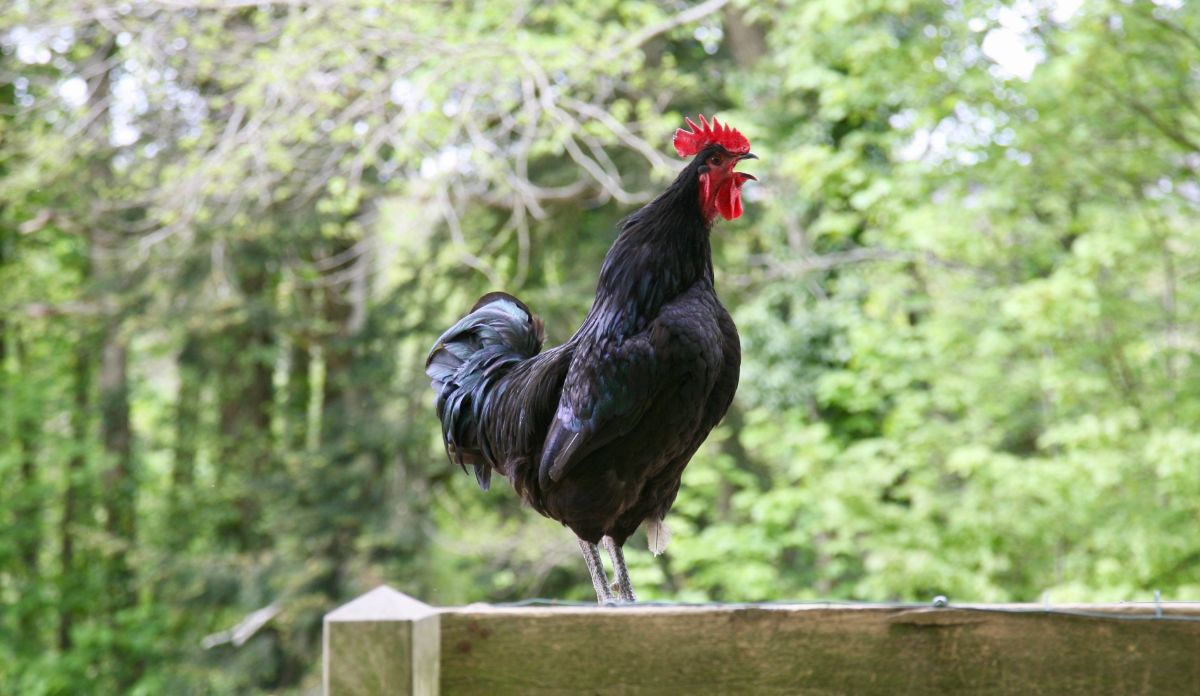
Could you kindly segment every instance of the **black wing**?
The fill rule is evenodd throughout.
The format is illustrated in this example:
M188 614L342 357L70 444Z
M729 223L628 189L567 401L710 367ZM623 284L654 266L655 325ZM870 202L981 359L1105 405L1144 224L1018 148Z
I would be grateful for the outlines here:
M628 432L638 423L653 398L657 383L656 352L651 332L647 331L626 339L605 338L577 350L566 378L556 412L546 438L539 467L539 483L544 489L562 479L572 467L592 452Z

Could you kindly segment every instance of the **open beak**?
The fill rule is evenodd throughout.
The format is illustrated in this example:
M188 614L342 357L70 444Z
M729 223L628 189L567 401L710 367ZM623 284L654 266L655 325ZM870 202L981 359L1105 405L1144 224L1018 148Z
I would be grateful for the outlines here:
M737 160L758 159L758 156L752 153L747 153L739 156ZM743 180L752 180L757 181L756 177L750 174L743 172L736 172L741 176Z

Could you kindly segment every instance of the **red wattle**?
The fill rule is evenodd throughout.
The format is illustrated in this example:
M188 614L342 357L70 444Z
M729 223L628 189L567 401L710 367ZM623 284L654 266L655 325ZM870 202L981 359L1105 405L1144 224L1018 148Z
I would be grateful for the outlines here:
M717 193L716 206L718 211L724 219L729 220L737 219L743 212L743 207L740 195L740 187L732 179L723 184Z

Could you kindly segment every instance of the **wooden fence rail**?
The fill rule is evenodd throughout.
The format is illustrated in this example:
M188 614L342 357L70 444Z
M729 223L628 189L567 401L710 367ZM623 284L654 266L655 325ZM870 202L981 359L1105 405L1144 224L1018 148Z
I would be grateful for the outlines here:
M1085 695L1102 694L1200 694L1200 603L1089 605L1057 605L1047 612L1041 605L957 605L945 608L878 605L745 605L510 608L484 605L435 609L388 587L380 587L326 615L324 633L324 686L330 696L389 694L407 695L678 694L1021 694Z

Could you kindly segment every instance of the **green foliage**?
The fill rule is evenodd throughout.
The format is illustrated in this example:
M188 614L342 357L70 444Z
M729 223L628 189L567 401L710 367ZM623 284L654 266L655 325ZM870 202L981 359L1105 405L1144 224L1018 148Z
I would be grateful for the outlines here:
M0 18L0 330L0 604L0 692L26 694L307 692L316 689L321 615L381 581L439 604L591 595L570 533L522 508L502 483L485 495L442 454L422 363L432 339L485 290L515 291L545 318L551 342L567 339L586 311L616 223L672 177L669 136L685 114L720 112L753 140L761 185L747 191L747 216L714 231L719 289L742 331L744 366L736 405L685 473L667 555L653 558L635 536L627 555L641 597L677 600L862 599L1073 600L1192 597L1200 590L1200 373L1200 234L1193 222L1200 208L1200 12L1194 4L1140 0L1082 3L911 0L733 3L689 19L655 2L437 4L360 3L116 5L57 0L2 9ZM263 608L271 617L243 642L228 631Z

